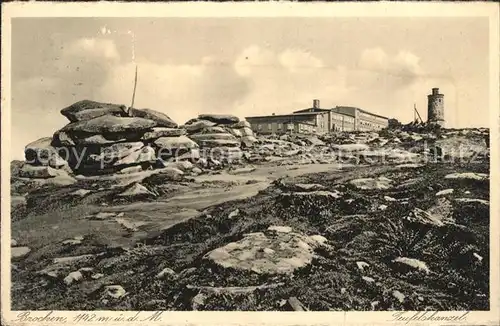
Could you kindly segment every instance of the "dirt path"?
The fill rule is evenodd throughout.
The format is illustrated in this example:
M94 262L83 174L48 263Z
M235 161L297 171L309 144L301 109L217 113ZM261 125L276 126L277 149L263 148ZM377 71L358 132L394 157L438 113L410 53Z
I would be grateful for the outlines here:
M187 188L167 199L150 202L136 202L122 205L102 206L83 203L67 209L56 210L22 220L13 224L13 237L33 248L38 248L78 236L89 234L94 235L99 243L110 245L123 245L128 246L151 233L171 227L188 219L199 216L208 207L231 201L242 200L257 195L259 191L266 189L274 179L285 177L296 177L311 173L342 171L342 167L338 164L317 164L286 166L276 166L273 162L265 165L258 165L254 171L235 175L225 172L219 174L198 176ZM132 222L141 224L135 232L130 232L113 218L106 220L87 220L85 216L97 212L109 212L124 213L122 219ZM134 176L120 176L123 182L134 180ZM47 236L39 237L41 228Z
M133 234L131 238L138 239L144 237L150 232L154 232L171 227L190 218L197 217L208 207L231 201L242 200L257 195L259 191L266 189L274 179L287 176L295 177L311 173L338 171L342 171L340 164L314 164L310 165L284 166L259 166L253 171L247 173L234 175L226 172L212 175L204 175L194 178L196 186L182 192L167 199L153 202L142 202L110 207L105 211L124 212L126 218L139 222L146 223ZM217 186L198 187L204 183Z

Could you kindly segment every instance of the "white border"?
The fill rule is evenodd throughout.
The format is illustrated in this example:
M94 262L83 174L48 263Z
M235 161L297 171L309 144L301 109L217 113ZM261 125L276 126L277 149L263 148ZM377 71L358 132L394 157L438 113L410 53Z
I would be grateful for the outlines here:
M289 2L255 3L196 3L12 3L2 4L2 131L1 143L2 147L1 171L2 175L2 244L1 248L2 264L2 289L2 322L11 325L20 324L13 322L17 313L10 311L10 219L5 217L10 215L10 97L10 64L11 28L10 19L14 17L312 17L488 17L490 24L490 74L491 170L491 201L490 264L492 268L490 278L490 312L470 312L466 324L471 325L498 325L500 301L498 296L499 274L498 266L499 260L498 214L500 202L498 187L500 179L499 136L500 132L499 93L499 6L494 3L441 3L431 2L397 3L393 2L363 3L293 3ZM231 324L327 325L345 324L372 325L389 323L404 324L391 321L393 312L308 312L304 313L264 312L164 312L161 324L184 325L188 323L211 325ZM135 312L107 312L101 311L96 313L106 315L119 315L134 316ZM55 312L59 316L75 316L79 312ZM459 325L464 324L459 322L438 322L439 325L455 324ZM44 316L47 312L32 312L32 316ZM426 325L430 322L409 322L413 325Z

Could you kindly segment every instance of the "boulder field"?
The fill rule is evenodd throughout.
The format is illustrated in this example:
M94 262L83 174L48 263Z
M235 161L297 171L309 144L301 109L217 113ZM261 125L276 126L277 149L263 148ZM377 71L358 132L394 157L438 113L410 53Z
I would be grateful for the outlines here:
M185 125L180 126L164 113L150 109L127 108L121 105L84 100L73 104L61 110L61 114L68 119L69 123L49 137L39 139L25 146L25 163L20 170L20 175L29 178L55 178L73 174L94 175L132 171L143 169L163 168L166 161L181 160L198 161L203 154L199 153L206 149L210 150L215 147L226 149L230 152L241 152L240 148L251 146L256 140L247 122L231 115L203 114L197 118L189 120Z

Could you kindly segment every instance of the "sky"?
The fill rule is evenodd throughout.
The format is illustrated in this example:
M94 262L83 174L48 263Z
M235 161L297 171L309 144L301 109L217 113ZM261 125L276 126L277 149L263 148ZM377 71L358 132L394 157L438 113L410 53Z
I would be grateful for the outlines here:
M393 18L318 17L248 18L170 18L16 18L12 20L12 58L11 62L12 118L11 153L14 159L22 159L24 146L38 138L50 136L69 122L60 113L61 109L83 99L131 105L135 67L138 66L138 81L134 107L155 109L168 115L180 124L202 113L225 113L243 117L273 113L283 114L312 106L312 99L320 99L321 107L330 108L339 105L354 106L405 122L412 121L414 103L425 121L427 116L427 96L435 86L444 94L446 127L477 127L489 125L489 49L488 18L449 17Z

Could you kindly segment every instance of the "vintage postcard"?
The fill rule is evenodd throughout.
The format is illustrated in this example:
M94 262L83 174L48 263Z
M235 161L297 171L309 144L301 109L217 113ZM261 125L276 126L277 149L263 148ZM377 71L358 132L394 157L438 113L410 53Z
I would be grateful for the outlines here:
M498 325L499 319L499 20L499 5L491 3L276 3L66 3L11 3L2 5L2 90L1 181L2 325L100 325L104 324L233 325Z

